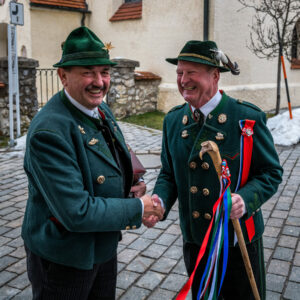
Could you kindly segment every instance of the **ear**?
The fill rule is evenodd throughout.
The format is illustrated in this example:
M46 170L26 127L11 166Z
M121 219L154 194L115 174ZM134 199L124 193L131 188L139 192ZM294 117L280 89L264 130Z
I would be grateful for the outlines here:
M220 78L220 72L218 68L214 68L213 77L215 81L215 83L219 83L218 82Z
M58 68L57 72L60 79L64 87L68 86L67 85L67 71L62 68Z

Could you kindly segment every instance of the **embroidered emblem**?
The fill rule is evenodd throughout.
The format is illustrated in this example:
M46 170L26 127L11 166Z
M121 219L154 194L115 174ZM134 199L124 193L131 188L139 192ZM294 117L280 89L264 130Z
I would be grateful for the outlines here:
M227 115L222 113L222 115L221 113L218 117L218 122L221 124L225 123L227 120Z
M248 137L252 135L253 135L253 129L249 127L244 127L242 130L242 135L244 136L248 136Z
M213 115L212 114L208 114L208 118L211 119L213 118Z
M188 123L188 116L186 115L184 115L182 120L182 124L185 125Z
M94 138L92 138L89 142L88 144L90 145L94 145L99 142L99 140Z
M79 125L78 126L78 127L81 133L84 134L85 134L85 132L84 128Z
M224 140L224 135L222 133L218 132L216 136L215 135L216 140Z

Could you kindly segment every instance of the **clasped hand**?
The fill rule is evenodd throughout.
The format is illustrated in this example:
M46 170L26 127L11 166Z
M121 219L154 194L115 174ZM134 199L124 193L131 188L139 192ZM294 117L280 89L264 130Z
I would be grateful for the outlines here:
M140 199L143 201L144 205L143 224L149 228L153 227L157 222L163 218L164 212L165 211L162 207L159 198L155 193L152 197L149 195L145 195Z

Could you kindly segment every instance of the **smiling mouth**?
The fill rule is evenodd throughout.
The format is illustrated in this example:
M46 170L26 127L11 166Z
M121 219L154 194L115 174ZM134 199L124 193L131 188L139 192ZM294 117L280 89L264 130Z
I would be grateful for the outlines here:
M194 90L196 88L194 87L185 87L182 89L186 90L191 91L189 90Z
M93 87L91 88L87 88L87 91L92 94L100 94L103 90L104 92L104 87L101 88L97 87Z

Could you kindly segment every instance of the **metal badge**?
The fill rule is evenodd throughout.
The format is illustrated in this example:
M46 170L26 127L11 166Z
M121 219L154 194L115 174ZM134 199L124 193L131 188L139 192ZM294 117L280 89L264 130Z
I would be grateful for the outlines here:
M182 124L185 125L188 123L188 116L186 115L184 115L182 120Z
M215 135L216 140L224 140L224 135L222 133L218 132L216 136Z
M85 132L84 128L79 125L78 126L78 127L81 133L84 134L85 134Z
M89 142L88 144L90 145L94 145L99 142L99 140L94 138L92 138Z
M219 115L218 118L218 122L221 124L225 123L227 120L227 115L223 113Z
M187 131L188 130L183 130L181 136L183 138L187 138L189 135Z

